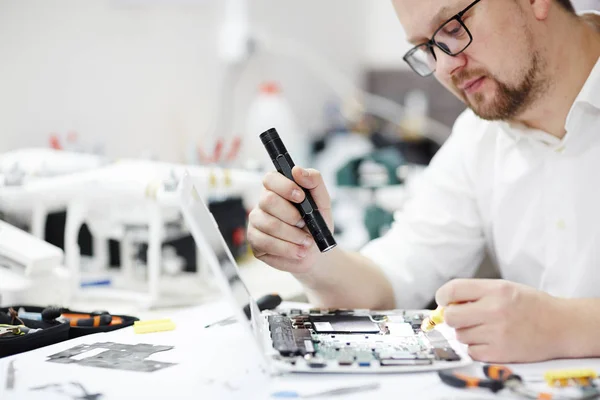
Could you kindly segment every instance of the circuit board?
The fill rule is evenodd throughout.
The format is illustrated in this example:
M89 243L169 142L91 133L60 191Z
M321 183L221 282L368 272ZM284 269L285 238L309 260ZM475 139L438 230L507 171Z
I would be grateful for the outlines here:
M422 313L406 311L376 312L365 310L334 310L312 309L310 310L287 310L267 315L268 324L273 347L277 352L280 359L293 364L300 358L311 368L321 368L333 364L343 367L374 367L423 366L430 365L436 361L460 361L461 357L453 349L443 335L435 330L426 333L421 330L421 324L426 315Z

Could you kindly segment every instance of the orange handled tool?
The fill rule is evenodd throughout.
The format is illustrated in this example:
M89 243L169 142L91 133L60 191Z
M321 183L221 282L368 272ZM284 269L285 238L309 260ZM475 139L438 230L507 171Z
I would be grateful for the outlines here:
M505 388L504 380L479 378L449 371L440 371L438 374L442 381L450 386L458 388L476 388L476 387L488 389L495 393Z
M499 365L483 365L483 371L487 379L474 377L463 374L450 371L440 371L438 374L443 382L451 386L459 388L474 388L478 387L488 389L495 393L507 387L513 389L515 386L522 385L522 379L519 375L515 375L509 368Z
M91 327L106 326L110 324L112 320L112 316L106 314L94 316L78 314L63 314L63 317L69 320L70 326L75 327Z
M76 327L94 327L111 325L122 324L122 318L118 317L114 317L109 314L94 315L86 314L81 314L65 313L61 316L68 320L71 326Z
M578 397L567 397L555 396L551 393L537 391L527 387L522 380L521 376L514 374L512 370L504 366L491 364L482 366L486 378L482 378L474 377L450 371L439 371L438 373L442 381L451 386L458 388L481 388L488 389L495 393L505 388L524 398L538 400L563 399L575 399L579 400L597 398L599 392L595 391L592 393Z
M493 380L499 380L504 382L510 379L515 379L522 380L518 375L516 375L507 367L499 365L495 365L483 365L483 369L485 376Z

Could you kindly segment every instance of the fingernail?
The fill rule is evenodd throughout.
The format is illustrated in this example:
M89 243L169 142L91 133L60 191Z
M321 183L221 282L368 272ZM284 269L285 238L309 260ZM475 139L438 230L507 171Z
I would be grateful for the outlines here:
M306 225L305 221L302 218L295 226L301 229L305 227Z
M297 200L300 200L301 196L300 191L296 189L294 189L292 193L292 197Z
M299 258L305 258L307 254L308 251L306 249L302 249L297 253Z
M303 177L307 177L309 176L309 172L305 169L301 169L302 175Z
M303 239L302 246L307 247L309 247L311 245L312 241L311 237L307 236Z

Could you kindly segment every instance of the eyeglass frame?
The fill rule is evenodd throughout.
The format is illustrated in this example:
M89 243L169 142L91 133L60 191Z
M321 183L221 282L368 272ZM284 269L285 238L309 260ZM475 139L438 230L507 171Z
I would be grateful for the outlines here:
M410 66L412 70L420 76L425 77L431 76L436 71L435 67L428 75L423 75L417 71L415 69L409 62L407 58L413 55L422 46L426 45L437 63L437 58L433 48L434 46L440 49L446 54L450 56L456 56L462 53L469 47L473 40L473 36L462 19L463 16L481 0L475 0L462 10L444 22L436 29L431 38L426 42L420 43L412 48L403 56L403 60ZM455 19L465 30L469 37L469 42L463 49L458 52L454 53L446 50L435 42L434 39L440 30L447 24Z

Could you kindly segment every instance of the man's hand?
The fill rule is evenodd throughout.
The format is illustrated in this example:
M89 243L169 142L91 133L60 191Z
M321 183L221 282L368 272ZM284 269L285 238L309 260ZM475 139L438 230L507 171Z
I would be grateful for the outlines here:
M321 175L316 169L303 169L295 166L292 171L295 182L276 171L268 173L263 180L264 189L259 204L249 213L249 223L247 235L250 246L256 258L275 268L296 274L310 275L317 260L324 258L317 246L298 210L294 207L293 203L301 203L305 198L305 194L299 185L309 190L317 206L332 232L334 228L331 207L331 200Z
M541 361L561 357L561 329L567 322L559 314L561 300L527 286L504 280L458 279L445 284L436 292L436 303L447 307L444 314L446 323L456 330L457 340L469 346L469 355L474 359L479 361L500 363Z

